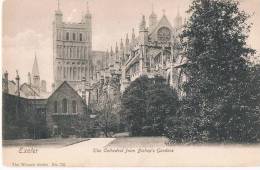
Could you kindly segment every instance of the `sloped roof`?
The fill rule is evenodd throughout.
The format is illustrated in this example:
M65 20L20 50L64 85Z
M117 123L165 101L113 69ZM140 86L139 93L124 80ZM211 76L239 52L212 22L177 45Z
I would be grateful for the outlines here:
M12 80L8 80L8 93L14 95L16 94L16 83Z
M172 31L173 29L173 28L169 21L165 15L164 14L158 23L151 32L150 35L154 33L156 31L161 27L166 26L164 27L169 27Z
M32 99L47 99L50 95L52 93L47 92L43 92L43 91L38 92L38 88L37 90L36 88L31 86L27 83L23 83L20 87L20 95L25 98ZM29 90L29 95L23 91L24 89L22 88L27 88L28 92ZM16 93L17 95L17 92Z
M48 99L52 97L56 92L57 94L57 90L58 92L62 87L66 86L70 88L79 98L80 96L80 98L84 104L86 104L84 100L82 98L77 92L74 88L71 87L67 81L65 81L51 94L48 98Z
M22 95L23 93L24 96L23 97L31 97L29 96L25 95L25 94L23 91L23 89L24 87L28 89L32 95L31 96L32 98L32 96L36 96L34 97L38 96L39 97L40 96L36 90L37 89L34 89L29 85L27 83L23 83L20 87L20 94Z

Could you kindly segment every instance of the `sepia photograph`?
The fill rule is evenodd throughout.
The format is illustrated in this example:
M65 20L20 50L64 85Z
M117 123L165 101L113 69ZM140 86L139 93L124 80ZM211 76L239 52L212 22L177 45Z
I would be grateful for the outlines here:
M43 0L3 0L2 5L2 98L1 102L2 130L2 161L4 166L11 167L207 167L218 167L251 167L260 166L260 0Z

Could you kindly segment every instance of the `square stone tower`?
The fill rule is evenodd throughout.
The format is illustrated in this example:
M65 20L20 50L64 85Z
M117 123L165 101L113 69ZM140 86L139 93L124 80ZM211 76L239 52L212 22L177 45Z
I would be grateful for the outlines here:
M55 18L53 22L53 64L54 78L55 88L57 88L63 81L67 81L76 91L84 77L88 82L92 73L90 69L92 68L92 59L91 55L92 51L92 22L91 24L92 17L88 9L88 4L87 7L86 14L82 18L81 22L77 23L69 23L63 22L63 15L58 4L58 8L55 12Z

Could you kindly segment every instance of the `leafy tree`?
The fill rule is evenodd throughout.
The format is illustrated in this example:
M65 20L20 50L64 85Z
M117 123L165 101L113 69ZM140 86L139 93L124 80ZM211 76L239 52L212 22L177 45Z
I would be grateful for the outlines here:
M148 77L144 76L144 77L139 78L132 82L128 88L127 87L122 97L122 111L121 111L125 116L126 114L126 120L133 136L137 136L141 135L141 130L144 125L142 123L145 118L146 98L145 91L147 91L149 85L149 81Z
M191 16L185 26L181 36L183 45L186 49L187 64L185 68L188 80L183 87L187 95L184 104L181 108L182 116L188 117L192 117L187 133L183 136L192 141L219 141L242 142L251 142L257 140L257 132L259 116L259 110L257 111L255 106L257 102L249 88L252 86L251 70L249 66L249 58L256 52L245 44L251 25L246 23L249 15L239 9L239 2L234 0L193 0L188 12Z
M146 76L142 76L131 83L124 93L122 97L122 108L121 113L126 116L126 120L129 127L130 131L133 136L148 135L160 135L164 134L164 130L165 126L164 125L166 118L170 115L175 113L177 105L177 93L162 81L161 77L150 79Z
M146 114L147 114L145 122L148 126L150 125L152 126L154 130L153 130L155 135L160 135L165 132L164 131L165 126L165 121L169 116L170 115L174 115L177 109L177 96L176 92L172 90L169 86L162 83L155 83L150 86L146 93L147 99L146 104L147 111L146 109Z
M110 137L111 133L114 133L119 131L119 116L118 112L120 104L119 102L120 98L120 89L119 81L117 77L113 77L110 82L106 82L110 84L108 84L104 87L101 88L101 95L99 96L99 100L97 110L96 108L95 112L97 116L97 119L96 124L97 122L99 128L103 131L106 137Z

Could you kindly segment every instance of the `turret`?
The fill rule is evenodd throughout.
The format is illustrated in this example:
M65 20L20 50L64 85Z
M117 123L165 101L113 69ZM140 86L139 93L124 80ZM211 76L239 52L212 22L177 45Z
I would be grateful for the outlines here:
M115 57L114 55L115 59L115 62L114 67L116 71L117 69L117 72L120 68L120 63L119 56L119 52L117 43L116 41L115 52Z
M132 30L132 43L135 39L135 36L134 27Z
M110 56L110 60L109 58L110 61L109 62L111 67L114 63L114 54L112 46L111 45Z
M149 17L149 31L152 31L156 25L157 23L157 16L154 12L154 11L152 6L152 12L150 16Z
M107 69L109 66L109 55L108 48L105 55L105 68Z
M120 51L123 51L124 47L123 41L121 37L120 44Z
M146 25L145 16L142 16L142 20L140 24L139 31L139 42L141 54L140 59L139 66L139 70L140 74L145 74L147 69L146 69L147 67L145 66L147 62L147 55L146 50L147 52L146 47L147 49L146 45L148 44L148 28L147 30Z
M124 53L125 56L124 59L126 62L128 60L129 52L129 41L128 34L126 34L125 46Z
M148 41L148 31L146 27L146 24L145 17L143 14L142 19L139 27L139 31L140 43L139 41L140 45L146 45Z
M121 37L120 44L120 51L119 56L121 65L125 64L124 63L124 46L122 38Z
M90 48L90 52L92 49L92 45L91 47L92 43L92 16L89 10L88 2L87 1L86 8L86 12L83 23L84 23L86 24L87 36L86 35L87 39L86 41L89 42Z
M146 22L145 17L143 14L141 22L139 26L139 30L140 32L145 31L146 27Z
M128 53L129 51L129 41L128 34L126 34L125 47L125 53Z
M63 15L60 9L60 5L59 0L58 1L58 7L56 11L55 12L55 21L56 25L58 25L62 24L63 16Z
M92 16L89 10L88 1L86 4L86 10L85 19L87 20L91 20Z
M117 43L116 41L115 52L115 61L118 62L119 62L119 52Z
M179 10L178 8L177 14L174 20L174 25L175 29L180 29L182 25L182 17L180 15Z

